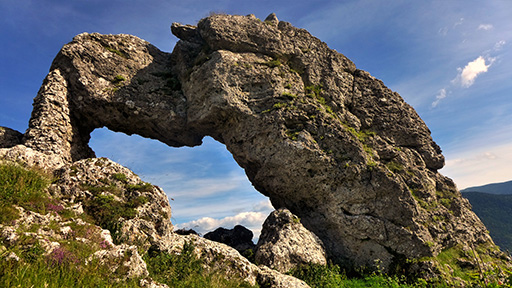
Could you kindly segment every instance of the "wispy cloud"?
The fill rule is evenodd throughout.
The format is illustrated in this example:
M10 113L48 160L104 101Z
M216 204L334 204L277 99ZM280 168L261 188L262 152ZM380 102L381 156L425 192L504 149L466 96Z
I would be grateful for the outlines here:
M436 99L432 104L432 108L438 107L437 106L442 99L446 98L446 93L447 93L445 88L441 89L440 88L438 95L437 93Z
M465 20L464 18L460 18L459 20L454 23L453 27L455 27L459 26L463 24Z
M505 46L506 42L505 40L501 40L497 42L494 46L494 51L498 51L503 50L501 49Z
M475 148L465 149L459 153L444 152L447 158L446 166L441 172L454 180L460 189L490 183L506 181L510 180L512 168L512 143L497 145L490 144L480 149Z
M464 88L467 88L473 85L477 77L481 74L487 72L489 68L495 60L495 58L488 58L487 60L482 56L480 56L474 60L470 62L463 68L458 68L459 73L456 78L451 83L462 85L460 86Z
M484 30L486 31L491 30L495 27L491 24L480 24L477 29L480 30Z
M270 200L266 199L266 200L258 202L253 206L253 210L256 212L266 212L274 210L274 208L271 203Z
M232 172L221 178L198 178L188 177L180 179L180 181L174 181L164 182L165 187L169 189L169 194L172 190L172 197L174 198L179 197L198 198L221 194L241 188L248 181L245 175L236 172ZM159 179L155 177L154 180Z

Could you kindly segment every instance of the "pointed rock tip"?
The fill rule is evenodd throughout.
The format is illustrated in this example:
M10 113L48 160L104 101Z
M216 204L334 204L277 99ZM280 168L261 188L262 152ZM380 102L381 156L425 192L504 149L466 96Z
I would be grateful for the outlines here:
M271 22L277 24L279 23L279 21L275 13L272 13L266 17L265 22Z
M201 41L201 38L197 30L197 27L192 25L185 25L175 22L171 24L171 30L172 34L182 40L192 42L196 42Z

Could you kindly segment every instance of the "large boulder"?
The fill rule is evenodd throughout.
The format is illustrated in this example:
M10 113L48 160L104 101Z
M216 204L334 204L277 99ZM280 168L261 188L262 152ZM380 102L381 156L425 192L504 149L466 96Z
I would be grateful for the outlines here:
M171 31L180 38L172 54L162 52L147 42L130 35L80 34L59 52L34 102L34 111L23 140L24 147L55 159L49 165L55 168L95 155L88 145L91 131L99 127L155 139L174 147L200 145L203 137L208 135L225 144L256 189L269 197L275 208L286 208L299 217L303 225L322 240L329 258L345 267L379 267L385 271L431 272L442 266L435 258L442 250L455 247L464 252L475 246L489 256L495 246L482 223L470 209L468 201L463 199L452 180L437 172L445 163L439 146L433 141L428 128L410 105L367 72L360 70L348 59L308 33L274 17L262 22L254 16L213 15L200 21L197 26L173 24Z
M220 227L215 230L211 232L206 233L203 237L210 240L226 244L234 248L242 254L249 250L252 252L256 246L252 240L253 236L253 232L245 227L240 225L236 225L233 229L228 229Z
M285 273L302 264L316 264L327 265L326 254L320 239L301 224L299 218L286 209L280 209L271 213L264 223L257 247L255 258L256 263L264 265L281 272Z
M23 134L15 130L5 127L0 126L0 148L10 148L16 145L21 144Z

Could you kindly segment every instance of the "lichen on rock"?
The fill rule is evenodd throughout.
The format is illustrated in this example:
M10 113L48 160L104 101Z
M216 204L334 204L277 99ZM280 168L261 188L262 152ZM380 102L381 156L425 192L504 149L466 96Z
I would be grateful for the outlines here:
M323 244L319 238L301 225L299 218L286 209L278 209L270 214L263 224L262 232L258 242L255 257L256 263L261 264L284 273L288 272L299 265L314 264L327 265L326 255Z
M211 136L225 145L258 191L269 197L275 208L285 208L301 219L300 223L322 241L328 259L348 268L365 267L428 277L449 277L439 256L455 246L466 252L477 246L492 263L503 264L485 227L462 197L453 181L437 172L445 163L440 147L433 141L428 128L410 105L367 72L357 69L354 63L307 32L272 16L263 22L253 16L212 15L198 22L197 26L173 24L172 31L180 40L171 54L163 52L145 41L130 35L79 34L59 52L34 102L34 108L28 129L19 144L15 132L0 149L0 157L43 166L48 171L59 171L64 191L55 191L69 202L80 201L84 211L97 211L99 203L123 203L122 217L112 222L97 219L130 245L142 242L142 246L172 247L157 239L169 239L171 224L159 219L171 216L163 191L155 187L143 192L127 185L141 185L134 176L106 160L96 159L88 143L92 131L99 127L158 140L172 147L200 145L203 136ZM255 282L264 270L251 267L252 278ZM226 249L215 250L217 254L232 254ZM99 179L89 178L88 173L105 176ZM126 174L126 179L113 177L118 173ZM469 257L463 261L474 263L475 259ZM142 195L148 202L136 200ZM87 189L93 184L101 188Z

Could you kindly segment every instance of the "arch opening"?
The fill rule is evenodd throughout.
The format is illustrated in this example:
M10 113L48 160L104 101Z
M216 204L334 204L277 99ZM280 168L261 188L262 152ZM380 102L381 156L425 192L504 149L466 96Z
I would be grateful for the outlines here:
M173 148L161 142L136 135L129 136L123 133L110 131L107 127L93 130L89 144L98 157L106 157L129 168L140 176L142 180L161 187L166 193L170 201L172 212L171 220L176 229L185 228L194 230L202 235L219 227L230 229L237 225L242 225L253 231L256 242L261 231L261 225L270 212L274 210L268 198L256 190L247 178L243 169L236 163L231 154L224 145L210 137L204 137L202 146Z

